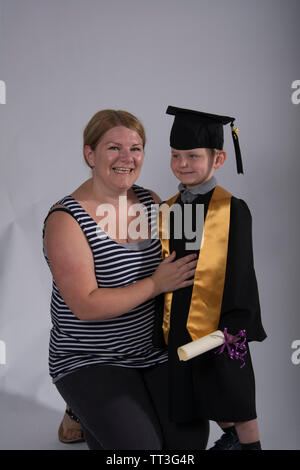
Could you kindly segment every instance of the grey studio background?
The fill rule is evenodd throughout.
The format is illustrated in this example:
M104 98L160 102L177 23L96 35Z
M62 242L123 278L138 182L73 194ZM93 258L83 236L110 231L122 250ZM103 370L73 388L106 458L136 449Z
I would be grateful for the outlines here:
M225 132L225 147L228 151L227 164L216 174L218 183L248 202L253 218L253 237L256 271L259 284L263 320L268 336L266 341L251 345L257 385L257 407L262 444L264 449L300 449L300 413L299 409L300 341L299 298L299 165L300 95L297 91L297 82L300 78L299 57L299 26L300 4L298 0L108 0L0 0L0 77L3 93L0 105L1 133L0 241L1 247L0 286L0 449L70 449L57 441L57 430L65 406L48 375L49 306L51 291L51 276L42 254L42 222L51 204L71 192L91 175L82 158L82 131L91 116L101 108L125 109L137 115L145 125L147 136L145 163L138 183L155 191L165 200L177 191L177 183L169 168L169 133L173 119L165 114L166 106L171 105L236 116L245 173L237 176L229 125ZM212 422L209 446L220 434L216 425ZM85 443L70 448L85 449Z

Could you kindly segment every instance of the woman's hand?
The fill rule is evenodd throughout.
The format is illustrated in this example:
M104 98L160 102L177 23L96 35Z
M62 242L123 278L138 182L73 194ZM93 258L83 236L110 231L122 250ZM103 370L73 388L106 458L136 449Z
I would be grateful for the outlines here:
M196 262L195 255L190 255L175 261L176 253L174 252L160 264L153 275L125 287L113 288L99 288L96 280L93 256L85 236L78 224L70 215L59 211L50 215L46 223L44 240L52 273L57 287L63 299L75 316L81 320L88 321L103 320L119 316L128 312L139 305L155 297L160 293L172 291L192 284L194 280L190 279L194 274Z
M154 274L151 277L155 286L155 296L165 292L171 292L178 289L189 286L193 284L193 279L197 263L196 254L188 255L175 261L176 253L174 250L170 256L160 263Z

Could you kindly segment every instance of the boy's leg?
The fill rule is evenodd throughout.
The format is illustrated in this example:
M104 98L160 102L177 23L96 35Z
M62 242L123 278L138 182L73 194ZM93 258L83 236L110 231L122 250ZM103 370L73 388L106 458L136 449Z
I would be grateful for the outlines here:
M258 426L257 419L235 423L228 423L218 422L218 424L223 430L225 434L216 442L215 448L210 449L212 450L221 450L223 447L223 450L240 450L261 450L261 446L259 438Z
M162 447L162 439L160 426L149 395L141 375L140 369L127 368L115 366L100 365L98 366L84 367L62 378L55 384L58 390L80 420L84 429L89 447L110 450L142 450L146 449L159 451Z
M209 431L209 422L205 419L197 419L193 422L179 423L172 422L169 417L169 402L168 379L168 365L167 362L144 371L144 379L153 401L156 412L162 429L163 437L163 450L201 450L205 449L207 444Z
M235 423L235 425L237 432L242 448L248 449L259 450L261 449L257 418L252 420Z
M224 422L217 422L217 423L223 430L227 428L229 428L233 426L234 426L234 425L233 421L232 423Z
M216 423L220 426L224 433L221 437L221 438L216 441L213 447L208 450L241 450L241 446L240 444L238 435L233 422L232 423L226 422L218 422Z

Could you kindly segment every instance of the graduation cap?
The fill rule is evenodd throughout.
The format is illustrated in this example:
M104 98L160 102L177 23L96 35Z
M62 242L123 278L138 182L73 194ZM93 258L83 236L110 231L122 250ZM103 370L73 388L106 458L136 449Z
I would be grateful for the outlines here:
M234 127L235 118L227 116L223 116L185 109L172 106L168 106L166 113L175 116L174 122L170 134L170 146L178 150L187 150L197 148L223 149L224 138L223 131L223 125L230 123L236 157L237 173L243 173L243 168L238 137L238 129Z

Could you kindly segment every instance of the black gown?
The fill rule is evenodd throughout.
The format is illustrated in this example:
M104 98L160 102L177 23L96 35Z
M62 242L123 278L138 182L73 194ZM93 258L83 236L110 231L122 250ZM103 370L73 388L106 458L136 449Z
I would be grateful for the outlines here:
M173 292L168 342L169 360L169 380L170 388L169 413L172 421L183 422L194 420L196 416L216 421L231 422L245 421L256 418L255 391L255 381L248 344L245 365L242 369L240 360L231 360L227 352L217 355L213 349L188 361L179 361L176 349L192 340L186 327L192 292L192 286ZM225 282L220 318L218 329L223 331L225 327L231 335L242 329L246 329L247 341L262 341L267 337L261 321L259 297L253 262L252 239L252 221L250 211L243 200L232 197L231 201L228 249ZM164 343L162 332L163 304L163 295L157 299L157 311L154 341L157 346ZM184 230L182 239L173 239L172 234L172 216L170 226L170 253L175 250L178 258L193 252L185 250ZM196 215L195 208L196 204L204 204L204 216L206 216L208 205L214 190L199 196L193 201L193 230L195 230ZM175 202L182 204L180 197Z

